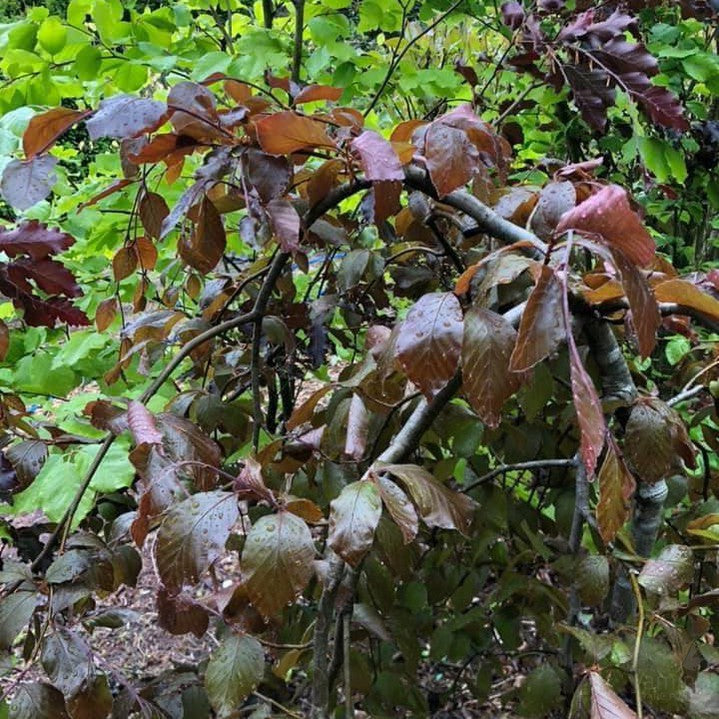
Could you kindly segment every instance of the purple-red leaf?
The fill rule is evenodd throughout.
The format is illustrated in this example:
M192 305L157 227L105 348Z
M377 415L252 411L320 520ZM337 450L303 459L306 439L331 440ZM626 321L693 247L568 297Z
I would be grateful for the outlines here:
M465 315L462 351L462 377L464 393L472 406L484 423L491 427L495 427L499 424L502 407L506 401L522 384L523 374L510 371L509 360L515 345L517 333L508 321L501 316L487 309L473 306Z
M0 230L0 249L10 257L14 257L20 254L27 254L34 260L38 260L60 252L72 246L75 240L68 234L46 226L34 220L23 223L13 230Z
M557 233L573 230L601 239L611 247L619 249L629 261L639 266L647 266L652 260L655 253L655 243L641 222L639 216L631 208L626 191L617 185L608 185L563 215L556 229Z
M157 428L154 417L141 402L133 400L128 404L127 417L127 421L136 445L147 444L156 444L161 445L163 441L163 435Z
M53 295L64 295L68 297L78 297L83 294L72 273L60 263L50 258L35 260L28 258L21 258L16 261L8 264L7 269L8 275L12 281L27 292L33 292L33 287L27 280L33 280L37 286L45 293Z
M120 95L103 100L100 104L98 109L90 119L85 123L91 139L96 140L102 137L108 137L118 139L134 138L140 135L153 132L161 126L167 119L167 107L165 103L147 98L125 95Z
M514 372L526 371L556 351L561 341L565 339L566 333L562 318L562 312L564 288L554 272L548 266L542 266L536 286L530 295L523 313L514 350L510 358L509 367Z
M410 380L430 399L440 391L454 375L457 370L461 353L463 325L461 308L457 297L452 293L433 293L424 296L418 300L408 313L400 329L395 348L396 357Z
M299 249L300 229L301 224L299 215L290 201L283 199L277 199L271 201L267 204L266 208L274 234L278 238L282 252L290 252Z
M373 181L404 181L404 174L400 160L391 144L375 132L371 131L365 131L351 142L351 148L358 153L366 179Z
M7 164L3 172L0 188L3 197L12 207L22 211L29 208L49 195L57 179L54 169L58 161L55 157L48 155L41 155L25 161L13 160Z

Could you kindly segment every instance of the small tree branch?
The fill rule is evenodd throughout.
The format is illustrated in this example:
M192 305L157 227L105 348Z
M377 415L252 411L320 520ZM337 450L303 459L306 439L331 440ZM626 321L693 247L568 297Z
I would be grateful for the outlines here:
M344 573L345 567L343 560L338 557L333 557L330 561L326 582L319 601L313 638L313 669L312 692L312 704L311 719L324 719L329 716L329 682L328 661L329 635L336 596Z
M573 467L577 465L577 458L572 458L541 459L518 463L503 465L494 469L468 485L460 488L463 493L469 492L477 487L482 485L503 474L513 471L526 471L538 469L557 467Z
M435 189L427 173L423 170L414 166L407 166L405 170L405 184L412 189L418 190L464 213L476 222L479 230L492 236L507 244L526 242L533 246L538 252L546 253L547 245L531 232L510 222L502 217L471 194L463 190L456 190L439 199Z
M424 433L431 425L434 420L447 403L451 400L461 386L461 374L459 370L438 394L428 403L425 399L421 400L404 425L394 438L388 448L378 457L378 461L388 463L398 463L404 461L414 450Z
M296 83L300 82L303 42L304 18L305 0L293 0L295 11L294 43L293 52L292 80Z
M267 29L272 29L273 22L274 16L274 9L272 0L262 0L263 13L264 27Z

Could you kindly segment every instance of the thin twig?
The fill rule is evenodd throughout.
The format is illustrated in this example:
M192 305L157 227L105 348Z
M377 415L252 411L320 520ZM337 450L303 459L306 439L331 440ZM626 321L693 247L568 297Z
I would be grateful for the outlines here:
M637 670L644 623L644 609L640 591L636 576L633 572L629 575L638 609L638 615L637 632L635 641L632 665L632 669L634 676L634 680L637 710L637 715L638 719L642 719L643 715L643 710L639 679Z
M253 691L253 695L259 699L268 703L285 714L296 719L303 719L301 715L294 712L277 701L257 691Z
M463 0L457 0L443 13L433 22L412 39L408 41L402 51L394 55L391 61L387 72L381 84L363 115L366 117L373 109L386 88L392 76L396 70L399 64L412 46L423 37L430 32L465 1Z
M675 396L667 400L666 404L671 407L688 400L700 394L706 388L702 385L698 385L693 387L683 389L682 391Z
M556 458L558 459L535 460L525 462L503 465L494 469L468 485L460 488L460 491L466 493L481 485L486 483L498 476L511 471L524 471L536 469L556 467L571 467L576 466L577 462L576 458Z

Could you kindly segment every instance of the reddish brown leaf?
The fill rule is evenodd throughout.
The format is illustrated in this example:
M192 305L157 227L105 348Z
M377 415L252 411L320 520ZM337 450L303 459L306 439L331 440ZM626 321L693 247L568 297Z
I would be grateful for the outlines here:
M159 529L154 549L154 555L160 579L169 590L180 590L185 583L195 583L214 561L222 555L230 531L239 517L236 496L230 492L214 491L195 494L173 506L166 515Z
M208 273L220 262L226 246L226 236L222 218L210 200L205 195L200 206L197 223L191 235L182 237L178 243L178 251L183 260L189 265L204 274Z
M94 205L101 200L117 192L134 183L135 179L124 178L113 182L99 193L91 197L90 199L79 204L77 210L79 212L86 208Z
M209 615L207 610L200 604L184 594L172 595L163 587L158 590L156 602L158 617L158 625L163 629L174 635L180 635L192 633L199 638L203 636L207 630L209 623Z
M245 461L245 463L234 483L234 487L235 491L242 495L250 494L260 501L266 501L271 507L276 504L272 491L266 487L262 474L262 465L252 457L248 457Z
M340 494L330 503L328 546L351 566L356 567L372 546L375 532L381 516L382 502L377 484L370 480L362 480L346 485Z
M635 480L620 454L614 438L609 436L605 457L598 475L599 487L599 500L596 507L596 515L599 532L605 544L611 542L629 517L630 511L630 501L635 489Z
M310 523L319 523L323 521L324 515L320 507L310 500L303 498L290 497L285 501L284 508L289 512L297 516Z
M580 431L580 453L589 479L593 478L599 456L603 448L606 431L606 426L600 400L593 382L584 367L571 334L571 318L567 318L567 335L569 346L572 395Z
M591 692L591 712L590 719L636 719L636 713L622 701L607 682L595 671L589 672L589 680Z
M462 377L464 393L472 406L484 423L494 428L499 424L502 408L507 399L518 390L524 379L522 373L510 371L509 360L515 345L517 334L511 324L501 316L489 310L478 307L473 307L465 314L462 350Z
M538 197L536 193L526 188L520 187L513 187L506 193L500 197L494 207L495 212L504 218L509 220L518 226L525 227L538 201Z
M25 161L13 160L6 165L2 174L2 180L0 184L0 191L5 200L14 208L22 211L31 207L48 196L57 179L54 169L58 161L55 157L48 155L40 155Z
M542 266L537 284L530 295L520 323L516 345L510 359L510 369L515 372L526 371L556 351L561 341L565 339L566 334L562 319L563 287L553 271L548 266Z
M461 307L455 295L451 293L433 293L421 297L410 310L401 326L395 348L396 357L410 380L430 399L441 390L454 375L457 370L461 353L463 328Z
M650 356L654 349L657 339L657 332L661 324L662 320L656 300L652 293L646 280L639 270L628 260L620 250L613 251L614 261L622 279L622 284L629 304L632 324L635 331L640 355L645 358Z
M411 141L415 131L418 128L428 124L425 120L414 119L412 120L404 121L395 127L390 137L390 142L407 142Z
M301 224L299 215L290 201L282 199L276 199L268 203L266 208L274 234L278 238L282 252L289 252L299 250L300 229Z
M424 146L423 153L430 178L440 198L467 184L477 170L479 159L479 155L476 147L470 140L464 130L451 126L439 121L435 121L426 130L424 137Z
M398 478L406 488L413 500L421 517L428 526L457 530L466 536L473 519L476 505L470 497L451 490L419 466L377 463L376 467L378 472L386 472Z
M134 242L132 246L137 256L138 262L140 266L143 270L150 270L154 269L158 258L158 251L151 239L147 237L138 237Z
M58 107L32 117L23 135L23 148L27 159L29 159L48 150L67 129L91 113L88 111L81 111L63 107Z
M719 300L704 292L687 280L672 279L656 285L653 289L655 298L660 302L674 303L691 309L713 321L719 321Z
M313 84L305 87L293 98L293 104L298 105L304 103L318 101L338 101L343 92L343 89L330 86Z
M258 141L262 149L269 154L278 155L286 155L304 149L311 149L321 147L335 148L334 142L327 135L324 124L290 111L286 111L263 117L255 123Z
M401 532L405 544L412 542L418 533L418 518L417 513L411 501L399 486L384 476L380 476L377 481L382 502Z
M115 281L119 282L133 274L137 267L137 256L131 246L123 246L116 253L112 261L113 273Z
M615 185L608 185L563 215L556 229L557 233L574 230L600 238L611 247L621 250L629 261L639 266L645 266L652 262L655 252L655 243L630 205L626 191Z
M274 617L289 603L295 600L305 588L314 572L313 563L315 556L315 549L310 530L304 520L289 512L281 511L276 514L263 516L255 523L247 536L242 553L241 563L244 587L253 605L266 618Z
M317 405L326 394L333 389L333 384L329 384L323 386L311 394L304 403L296 407L286 424L286 428L290 431L310 420Z
M137 165L148 163L154 163L164 160L169 164L174 164L170 159L176 160L184 154L189 154L202 145L193 138L183 135L177 135L173 133L156 134L150 142L146 143L136 151L128 153L128 160Z
M118 307L116 297L111 297L101 302L98 306L95 316L95 321L98 332L103 332L110 326L116 315Z
M315 205L326 196L328 192L338 184L337 177L342 170L344 165L342 161L338 159L333 159L325 162L316 170L310 178L307 184L307 191L311 206Z
M145 230L150 237L154 239L159 239L162 228L162 224L169 213L168 205L162 196L156 193L151 192L143 193L139 203L139 213L140 219Z
M377 133L372 131L365 131L351 142L351 148L358 153L366 179L373 181L404 181L404 174L400 161L392 145Z
M158 430L153 416L142 403L135 400L131 400L128 406L127 415L127 421L136 445L146 444L156 444L161 445L163 441L163 434Z
M102 137L109 137L119 139L133 138L142 134L154 132L167 120L167 108L165 103L147 98L137 97L130 95L118 95L102 101L93 116L85 123L91 139L96 140Z

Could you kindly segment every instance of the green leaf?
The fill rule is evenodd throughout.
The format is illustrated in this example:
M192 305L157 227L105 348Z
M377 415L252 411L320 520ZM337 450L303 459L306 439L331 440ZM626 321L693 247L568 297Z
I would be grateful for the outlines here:
M668 362L673 366L679 363L691 350L691 344L688 338L678 335L671 338L665 348L665 352Z
M557 705L560 701L561 693L561 681L556 671L549 664L545 664L532 671L520 689L520 695L521 699L518 711L521 716L530 717L543 717L548 715Z
M7 650L11 648L15 640L20 633L28 624L38 602L38 598L34 590L30 591L19 590L0 600L0 649Z
M210 702L220 718L235 716L240 704L258 685L264 675L264 652L259 642L251 636L230 634L225 637L217 648L213 650L205 674L205 684Z
M93 45L86 45L77 53L73 66L73 70L77 75L80 80L87 81L92 80L96 78L100 70L102 54L99 48Z
M661 183L666 183L671 176L671 169L668 162L665 150L667 146L666 143L656 138L648 137L639 137L638 142L640 155L645 166L656 178Z
M683 714L688 698L688 690L682 681L682 665L676 659L671 649L658 639L644 637L641 643L637 666L637 672L642 698L648 705L657 710Z
M44 50L50 54L54 55L64 48L67 40L67 29L57 17L48 17L42 24L39 29L37 38L39 43Z

